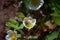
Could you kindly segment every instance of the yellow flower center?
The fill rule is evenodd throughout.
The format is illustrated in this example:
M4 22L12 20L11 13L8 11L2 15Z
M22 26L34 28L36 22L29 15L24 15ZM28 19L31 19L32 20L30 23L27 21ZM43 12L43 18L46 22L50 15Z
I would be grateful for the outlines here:
M16 40L16 34L14 33L12 33L11 38L11 40Z
M27 25L28 27L32 27L33 25L32 21L31 23L30 21Z
M31 0L31 4L34 6L38 6L40 4L40 0Z

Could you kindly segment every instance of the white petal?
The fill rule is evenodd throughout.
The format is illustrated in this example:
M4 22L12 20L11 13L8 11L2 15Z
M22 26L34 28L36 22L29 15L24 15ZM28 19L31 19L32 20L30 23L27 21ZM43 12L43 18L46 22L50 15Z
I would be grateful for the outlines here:
M10 30L6 32L8 33L6 34L11 35L11 33L14 33L12 32L14 31Z
M5 39L7 40L11 40L10 36L8 35L6 35Z
M16 35L17 36L17 31L14 31ZM17 39L17 37L15 38Z

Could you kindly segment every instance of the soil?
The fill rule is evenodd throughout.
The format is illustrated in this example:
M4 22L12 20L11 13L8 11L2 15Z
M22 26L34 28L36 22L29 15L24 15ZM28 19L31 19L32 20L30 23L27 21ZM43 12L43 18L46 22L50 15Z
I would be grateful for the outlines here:
M4 37L6 33L6 28L8 28L4 25L9 19L9 18L17 16L17 9L12 5L18 2L15 0L0 0L0 40L4 40Z

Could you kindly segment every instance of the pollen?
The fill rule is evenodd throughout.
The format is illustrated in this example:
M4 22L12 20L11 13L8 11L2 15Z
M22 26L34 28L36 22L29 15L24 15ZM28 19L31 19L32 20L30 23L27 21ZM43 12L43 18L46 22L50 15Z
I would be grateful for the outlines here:
M32 21L31 23L30 21L27 25L28 27L32 27L33 25Z
M16 34L14 33L12 33L11 38L11 40L16 40Z

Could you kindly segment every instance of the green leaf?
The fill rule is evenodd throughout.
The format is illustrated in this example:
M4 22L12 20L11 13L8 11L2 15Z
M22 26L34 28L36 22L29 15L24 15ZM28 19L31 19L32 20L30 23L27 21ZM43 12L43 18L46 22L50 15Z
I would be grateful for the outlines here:
M60 25L60 6L58 1L57 4L55 0L53 3L52 1L52 5L53 5L55 9L53 13L51 14L52 16L53 21L54 19L55 24Z
M58 17L60 17L60 15L58 13L58 9L56 7L54 11L51 15L51 16Z
M48 21L44 23L45 25L49 27L51 25L50 21Z
M28 7L31 0L24 0L25 8L25 10L29 13L30 12L29 7Z
M23 29L24 27L24 25L22 23L19 27L19 29Z
M31 0L25 0L25 5L28 6L28 4L29 4Z
M38 36L29 36L29 40L38 40Z
M59 33L59 31L53 31L50 35L46 36L46 39L44 40L53 40L58 37Z
M6 23L6 26L11 27L17 29L23 29L24 25L23 24L19 25L19 24L16 20L11 18L9 22Z
M9 23L10 21L10 23L15 25L18 26L19 24L15 19L11 18L10 19Z
M56 25L60 25L60 17L53 17L53 19Z
M21 34L17 34L17 38L21 38Z
M7 21L6 26L11 27L17 29L18 29L18 26L13 24L9 22L8 23Z
M19 12L18 15L19 18L22 19L25 17L23 13L21 12Z
M39 39L35 39L31 38L31 39L28 40L37 40Z
M10 23L8 22L7 21L5 25L7 26L10 26Z

